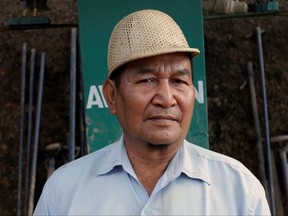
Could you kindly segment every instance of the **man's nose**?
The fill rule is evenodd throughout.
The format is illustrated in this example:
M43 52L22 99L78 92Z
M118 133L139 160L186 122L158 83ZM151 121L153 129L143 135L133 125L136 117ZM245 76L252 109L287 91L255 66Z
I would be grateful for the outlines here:
M156 106L161 106L165 108L171 107L175 105L177 102L175 98L175 91L170 84L168 80L160 80L157 85L157 86L155 90L155 94L152 101L152 104Z

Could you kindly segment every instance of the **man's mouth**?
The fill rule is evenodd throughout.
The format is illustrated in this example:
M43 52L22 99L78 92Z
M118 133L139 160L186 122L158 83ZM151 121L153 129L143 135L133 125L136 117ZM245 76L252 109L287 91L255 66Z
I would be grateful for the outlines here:
M175 116L165 115L159 115L150 117L149 116L149 120L156 121L177 121L177 118L173 117Z

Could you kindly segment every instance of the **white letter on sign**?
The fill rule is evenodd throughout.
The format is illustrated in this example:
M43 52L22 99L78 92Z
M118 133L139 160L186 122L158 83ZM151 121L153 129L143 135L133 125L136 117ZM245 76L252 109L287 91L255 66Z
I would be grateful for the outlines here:
M103 108L104 106L99 93L95 85L91 85L93 86L90 86L89 97L88 95L88 100L86 108L88 109L92 108L93 105L98 105L99 108ZM95 101L94 99L95 97Z
M203 81L198 81L198 91L195 86L195 95L196 99L200 104L204 103L204 92L203 85Z

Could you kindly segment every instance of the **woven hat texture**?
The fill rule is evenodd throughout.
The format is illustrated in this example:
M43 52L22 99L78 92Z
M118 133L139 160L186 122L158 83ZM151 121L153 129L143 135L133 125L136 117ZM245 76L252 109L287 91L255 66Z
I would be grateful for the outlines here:
M114 70L123 65L129 62L139 59L152 56L176 52L186 52L191 54L191 58L193 58L200 53L198 49L194 48L190 48L182 31L175 21L169 15L157 10L141 10L128 15L118 22L114 28L111 35L108 48L108 75L109 77Z

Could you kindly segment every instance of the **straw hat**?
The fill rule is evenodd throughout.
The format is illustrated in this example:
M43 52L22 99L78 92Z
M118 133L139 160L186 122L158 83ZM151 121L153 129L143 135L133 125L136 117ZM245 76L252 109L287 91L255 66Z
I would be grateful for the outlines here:
M108 76L110 76L115 69L129 62L139 59L152 56L176 52L186 52L190 54L192 59L193 58L200 53L198 49L194 48L190 48L182 31L175 21L169 15L157 10L140 10L129 15L123 18L114 28L111 35L108 48Z

